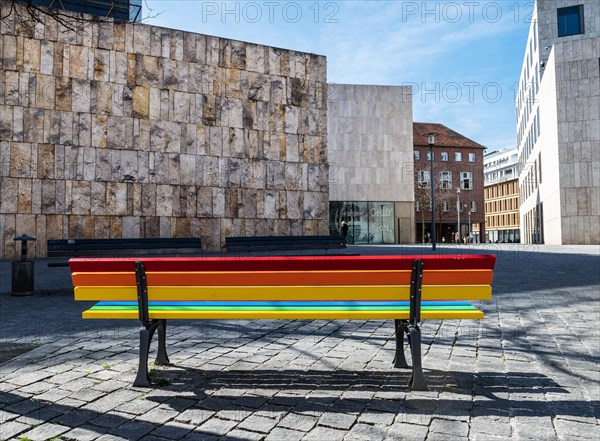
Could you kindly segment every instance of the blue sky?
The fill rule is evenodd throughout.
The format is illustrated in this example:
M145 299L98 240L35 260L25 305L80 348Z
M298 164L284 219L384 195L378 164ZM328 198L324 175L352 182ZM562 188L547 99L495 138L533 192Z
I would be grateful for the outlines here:
M147 4L153 11L144 10L145 15L162 14L146 22L156 25L325 55L328 60L328 82L335 83L397 85L412 85L414 121L441 123L488 147L488 151L514 146L516 142L515 125L514 91L519 77L534 1L376 1L303 1L269 0L243 1L148 0Z

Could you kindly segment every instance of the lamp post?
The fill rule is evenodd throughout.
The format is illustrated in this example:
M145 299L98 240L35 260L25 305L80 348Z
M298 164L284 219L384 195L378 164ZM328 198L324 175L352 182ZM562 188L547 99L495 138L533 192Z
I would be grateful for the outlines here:
M470 243L471 235L471 212L469 209L468 214L468 220L469 222L468 227L469 225L468 232L468 240Z
M384 212L384 206L382 203L381 208L381 230L382 246L384 243L384 218L383 220Z
M435 133L428 133L428 140L430 159L430 174L431 196L431 220L432 230L431 234L432 240L432 250L436 251L436 236L435 213L435 198L434 171L434 165L433 148L435 141Z
M461 239L460 228L460 185L459 183L459 188L457 188L457 235L458 243L460 244Z

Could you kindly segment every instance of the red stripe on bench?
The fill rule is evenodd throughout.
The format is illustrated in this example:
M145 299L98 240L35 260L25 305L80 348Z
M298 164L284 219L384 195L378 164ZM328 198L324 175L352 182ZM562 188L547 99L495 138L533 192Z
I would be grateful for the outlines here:
M172 271L297 271L324 270L411 270L413 259L423 259L425 271L429 270L494 269L496 257L492 255L456 255L434 256L403 256L292 256L256 257L201 257L147 258L143 257L135 258L75 258L69 260L69 265L72 272L130 272L134 261L143 261L147 272Z

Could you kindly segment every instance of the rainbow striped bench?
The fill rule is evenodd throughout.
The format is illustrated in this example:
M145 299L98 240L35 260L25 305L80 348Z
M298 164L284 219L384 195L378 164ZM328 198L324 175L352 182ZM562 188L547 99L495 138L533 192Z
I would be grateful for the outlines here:
M413 390L427 390L421 363L421 337L419 323L424 319L483 319L483 312L472 306L469 300L491 300L491 286L495 255L457 255L453 256L333 256L259 257L98 258L92 259L76 258L69 261L76 300L99 302L83 313L83 319L137 319L141 320L139 364L134 386L149 386L148 363L149 348L154 334L158 330L157 364L169 364L166 348L166 321L170 319L230 320L247 319L323 320L354 319L394 320L396 340L395 368L409 367L404 354L404 334L408 336L412 358L412 374L410 386Z

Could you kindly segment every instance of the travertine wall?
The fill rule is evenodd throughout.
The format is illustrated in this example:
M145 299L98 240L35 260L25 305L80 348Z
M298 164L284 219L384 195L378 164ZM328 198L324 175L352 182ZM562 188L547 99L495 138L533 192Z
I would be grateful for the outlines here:
M176 237L201 236L206 250L219 250L228 235L328 234L328 175L326 137L326 61L325 57L139 24L123 23L87 23L83 33L67 32L50 20L32 30L1 24L0 53L0 259L14 256L14 236L26 233L37 237L36 255L45 255L46 239L63 238Z

